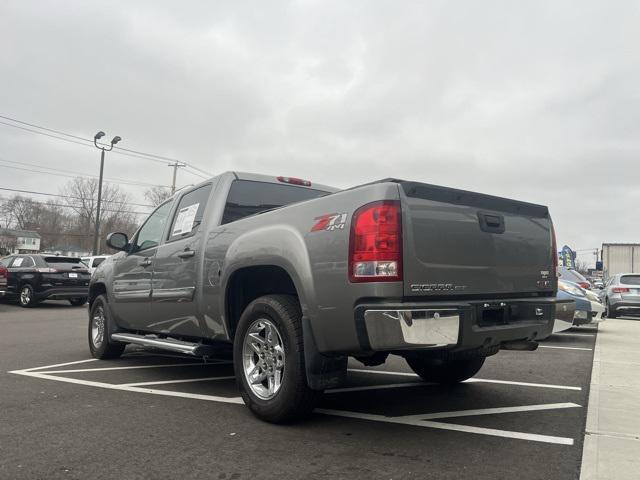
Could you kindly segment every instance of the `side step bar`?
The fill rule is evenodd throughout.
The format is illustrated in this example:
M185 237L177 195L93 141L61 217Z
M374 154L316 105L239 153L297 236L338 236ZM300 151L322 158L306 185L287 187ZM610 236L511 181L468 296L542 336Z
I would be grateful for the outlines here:
M156 335L141 335L129 333L113 333L110 338L114 341L129 343L158 348L180 353L198 356L208 356L214 354L214 347L210 345L188 342L170 338L160 338Z

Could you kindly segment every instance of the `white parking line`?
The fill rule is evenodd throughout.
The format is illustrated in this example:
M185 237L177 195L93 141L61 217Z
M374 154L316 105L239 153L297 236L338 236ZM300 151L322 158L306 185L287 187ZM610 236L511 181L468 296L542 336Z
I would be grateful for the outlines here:
M463 382L465 383L490 383L523 386L542 388L558 389L580 391L581 387L570 386L550 384L546 384L523 382L501 380L477 378L471 378ZM403 376L418 377L416 374L404 372L394 372L378 370L354 369L348 369L350 372L378 374Z
M325 393L329 394L349 392L364 391L369 390L388 389L409 387L430 386L435 384L424 382L411 382L409 383L401 383L391 384L377 385L373 385L350 387L338 388L327 390L326 389Z
M141 369L160 368L186 367L211 365L220 365L217 363L210 363L183 363L169 364L147 365L126 366L116 367L107 367L83 369L55 370L48 370L44 373L51 374L74 373L106 371L127 370Z
M133 383L119 384L119 386L126 386L130 387L135 386L161 385L168 384L191 383L196 382L211 381L215 381L235 379L235 376L225 376L223 377L212 377L196 378L173 380L161 381L157 381L141 382Z
M414 426L479 434L547 443L567 445L573 445L573 438L551 436L487 428L430 421L426 420L418 420L411 418L406 419L402 417L388 417L381 415L326 409L316 409L315 412L329 415L388 423L394 423Z
M539 348L561 349L573 350L592 351L592 349L590 348L576 347L553 346L545 345L540 345Z
M514 413L534 411L574 408L582 406L574 403L553 403L551 404L543 404L523 406L505 407L479 409L475 409L458 411L440 412L428 414L419 414L407 416L402 416L403 419L412 418L424 420L463 417L470 416L491 415L507 413Z
M225 397L209 395L194 394L183 392L164 390L151 389L133 386L122 385L63 377L52 376L45 373L20 370L8 372L10 373L43 379L75 384L104 388L108 389L141 393L195 399L224 403L239 404L243 404L242 397Z
M32 371L45 369L49 368L53 368L65 366L91 362L96 361L99 359L92 358L83 360L69 362L57 364L38 367L28 368L30 369L25 369L22 371Z

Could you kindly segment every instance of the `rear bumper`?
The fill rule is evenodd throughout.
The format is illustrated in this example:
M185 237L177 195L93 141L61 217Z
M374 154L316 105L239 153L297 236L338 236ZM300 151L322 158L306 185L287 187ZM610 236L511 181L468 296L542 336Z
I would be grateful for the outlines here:
M443 349L459 351L496 347L505 342L543 338L551 334L556 318L565 319L572 323L575 307L574 302L551 297L497 300L475 300L470 302L367 304L356 306L355 315L360 352Z
M39 301L46 300L61 300L80 297L89 297L89 287L57 287L35 292L34 295L35 299Z
M609 302L610 308L617 312L634 313L640 313L640 301L622 301L624 300L616 301L615 299L609 298Z

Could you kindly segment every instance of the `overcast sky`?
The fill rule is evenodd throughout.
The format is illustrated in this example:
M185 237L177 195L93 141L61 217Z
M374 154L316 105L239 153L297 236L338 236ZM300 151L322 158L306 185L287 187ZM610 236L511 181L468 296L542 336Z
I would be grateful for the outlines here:
M0 11L0 114L89 138L98 130L123 137L122 147L178 158L214 174L230 170L297 176L342 188L390 176L501 195L550 206L560 243L584 250L608 242L640 242L640 49L640 2L582 1L578 2L446 1L309 1L95 2L3 0ZM56 193L68 178L6 168L19 162L97 175L100 154L96 150L0 125L0 186ZM169 185L172 169L161 164L109 153L105 170L106 177ZM178 185L198 182L201 178L180 170ZM123 186L141 203L143 186Z

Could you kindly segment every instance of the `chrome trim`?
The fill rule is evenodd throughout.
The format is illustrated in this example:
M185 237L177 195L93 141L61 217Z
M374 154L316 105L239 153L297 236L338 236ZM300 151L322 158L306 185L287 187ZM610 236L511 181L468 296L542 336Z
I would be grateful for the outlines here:
M208 345L182 341L170 338L160 338L154 335L145 336L141 335L126 333L113 333L110 338L115 341L130 343L146 346L155 347L180 353L194 355L205 355L211 353L212 347Z
M115 299L120 300L138 300L149 299L151 293L151 289L144 289L142 290L114 290L113 294Z
M460 330L460 312L456 309L412 309L410 310L366 310L364 314L365 323L370 344L374 350L425 347L431 348L453 346L457 344Z
M152 289L152 300L161 300L192 301L194 296L195 290L195 286L189 287L168 288L160 289Z

